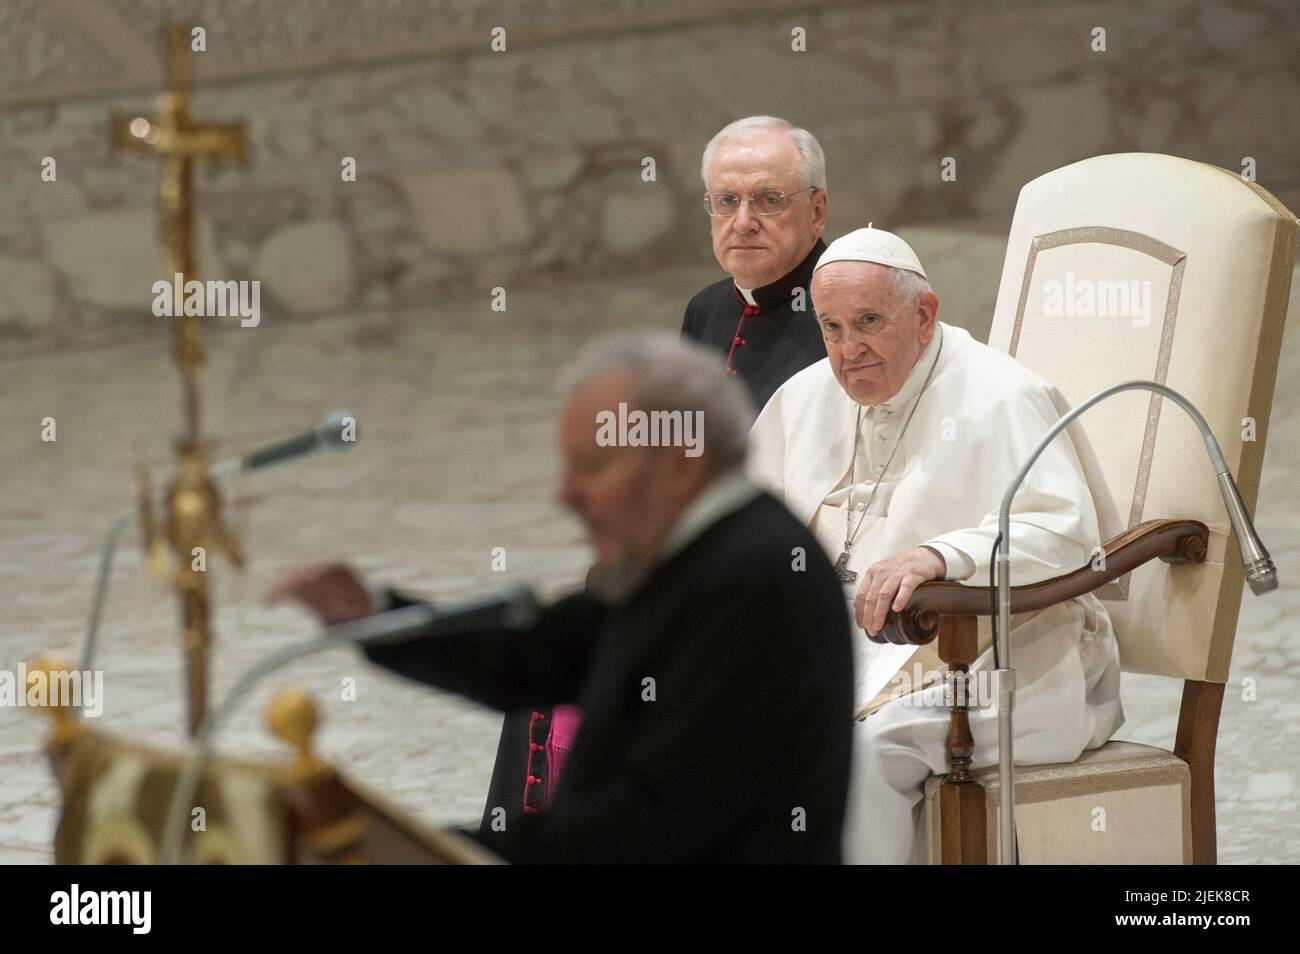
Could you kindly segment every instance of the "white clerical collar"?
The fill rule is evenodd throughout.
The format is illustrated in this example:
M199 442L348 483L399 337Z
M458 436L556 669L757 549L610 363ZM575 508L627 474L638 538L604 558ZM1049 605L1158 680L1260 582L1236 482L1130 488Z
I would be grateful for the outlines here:
M718 521L751 501L761 491L745 477L743 469L739 467L714 479L684 508L676 523L666 536L660 550L658 561L663 562L682 550Z
M735 285L736 289L741 295L749 306L757 306L757 302L754 297L752 289L743 288L738 285Z
M918 396L934 362L944 327L942 323L936 321L936 330L914 364L903 384L897 392L887 400L875 405L869 405L868 408L887 408L891 410L901 409Z

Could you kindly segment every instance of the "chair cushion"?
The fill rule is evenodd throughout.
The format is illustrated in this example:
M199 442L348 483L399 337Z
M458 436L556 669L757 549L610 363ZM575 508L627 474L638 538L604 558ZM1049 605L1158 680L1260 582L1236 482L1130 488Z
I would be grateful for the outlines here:
M1191 860L1190 805L1190 770L1185 762L1165 750L1118 739L1083 753L1076 762L1016 767L1016 813L1021 863L1036 864L1188 864ZM998 861L1000 784L996 765L976 770L975 777L986 793L986 818L989 862ZM929 861L937 864L940 854L939 791L946 776L932 776L925 786L924 822L929 835Z

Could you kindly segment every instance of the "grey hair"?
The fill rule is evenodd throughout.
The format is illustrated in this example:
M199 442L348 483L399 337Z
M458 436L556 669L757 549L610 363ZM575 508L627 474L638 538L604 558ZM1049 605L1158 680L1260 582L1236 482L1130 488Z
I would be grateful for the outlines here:
M932 291L932 287L926 278L915 272L908 269L890 267L891 276L894 290L909 303L915 302L922 294Z
M777 130L783 130L789 133L800 156L805 178L808 186L813 186L824 191L827 187L826 165L823 149L814 135L806 129L796 127L786 120L771 116L750 116L733 122L724 127L707 144L703 153L701 165L701 178L708 189L708 169L718 149L727 142L752 138L757 134Z
M631 402L644 411L701 412L707 435L703 443L705 464L711 473L719 474L744 464L748 443L748 433L754 419L754 409L747 393L737 380L724 374L716 354L668 332L639 332L614 333L589 344L561 378L562 391L570 393L583 383L602 374L625 371L633 377Z

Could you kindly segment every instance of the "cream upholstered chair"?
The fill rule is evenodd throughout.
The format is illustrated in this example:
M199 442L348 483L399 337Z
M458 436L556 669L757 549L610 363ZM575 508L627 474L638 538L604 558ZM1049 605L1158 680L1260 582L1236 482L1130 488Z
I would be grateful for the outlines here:
M1250 512L1254 512L1296 248L1297 218L1268 192L1231 171L1154 153L1098 156L1048 173L1023 187L1014 216L989 343L1055 384L1073 405L1107 385L1130 379L1154 379L1182 393L1202 412L1220 443ZM1106 544L1105 573L1087 567L1048 583L1012 589L1012 612L1022 612L1092 590L1105 602L1117 634L1123 671L1181 679L1184 688L1174 751L1114 740L1068 764L1016 768L1016 813L1022 863L1214 863L1216 855L1213 773L1217 727L1243 589L1243 570L1214 475L1198 432L1183 411L1152 393L1132 390L1102 403L1081 417L1126 529ZM972 773L966 711L954 705L948 749L950 772L927 783L925 809L932 862L963 863L999 860L997 767ZM882 634L894 642L938 642L940 657L957 671L974 659L976 617L989 615L987 589L928 582Z

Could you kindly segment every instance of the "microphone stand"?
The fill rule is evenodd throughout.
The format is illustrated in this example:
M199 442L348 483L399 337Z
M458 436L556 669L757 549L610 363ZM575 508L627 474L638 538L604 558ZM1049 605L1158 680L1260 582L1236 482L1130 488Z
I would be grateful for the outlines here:
M1045 434L1006 490L999 513L1000 537L997 556L997 608L1000 669L996 671L998 687L999 781L1001 794L1000 815L1000 859L1002 864L1017 864L1014 812L1015 802L1013 767L1013 713L1016 688L1014 668L1011 663L1010 623L1010 511L1012 499L1039 456L1061 431L1091 407L1116 394L1131 390L1148 390L1169 398L1190 416L1200 432L1215 471L1231 524L1239 545L1247 582L1255 595L1261 595L1278 587L1276 568L1255 529L1216 439L1202 415L1184 396L1164 385L1150 380L1130 380L1100 390L1067 412Z

